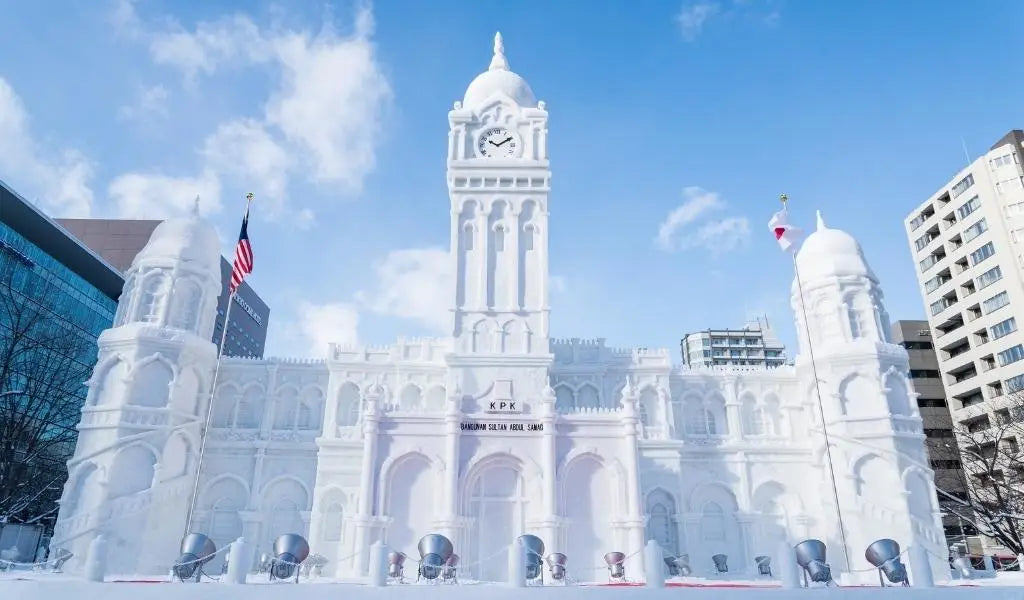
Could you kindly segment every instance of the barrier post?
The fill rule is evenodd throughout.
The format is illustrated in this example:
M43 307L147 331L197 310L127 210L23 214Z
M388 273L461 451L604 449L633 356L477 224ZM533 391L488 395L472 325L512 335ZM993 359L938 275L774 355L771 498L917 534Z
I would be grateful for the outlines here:
M90 543L85 565L85 577L87 581L96 582L103 582L106 569L106 541L104 536L101 534L95 537Z
M783 541L778 545L777 556L778 565L777 567L782 583L783 589L796 589L801 587L800 580L799 567L796 561L795 552L794 548L787 542Z
M250 560L252 553L250 546L245 541L243 537L239 537L236 541L231 544L228 555L228 564L226 581L235 584L245 584L248 571L250 570Z
M644 561L646 581L646 587L661 588L665 587L664 566L664 562L662 549L659 543L653 539L648 541L644 549Z
M526 587L526 580L525 547L518 538L509 546L509 564L508 583L509 587Z
M374 587L385 587L388 576L387 546L379 540L370 545L370 560L369 564L370 576L370 584Z

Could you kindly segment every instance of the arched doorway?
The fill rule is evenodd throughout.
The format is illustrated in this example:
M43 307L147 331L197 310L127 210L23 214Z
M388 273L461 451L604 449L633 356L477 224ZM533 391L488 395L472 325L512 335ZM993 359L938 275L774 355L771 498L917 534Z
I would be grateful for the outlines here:
M468 551L464 561L475 565L470 576L483 581L506 581L508 572L508 556L506 550L516 537L524 533L528 500L526 496L522 474L517 461L509 458L493 460L478 469L468 482L467 514L474 522L468 541Z

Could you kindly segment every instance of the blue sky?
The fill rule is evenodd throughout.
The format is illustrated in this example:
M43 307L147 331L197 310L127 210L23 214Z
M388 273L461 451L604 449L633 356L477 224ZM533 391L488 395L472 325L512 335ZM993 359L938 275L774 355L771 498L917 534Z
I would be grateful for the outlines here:
M250 232L257 261L251 283L272 307L268 353L319 355L327 341L387 343L399 335L438 335L445 320L448 205L444 169L448 109L489 61L493 33L501 29L511 66L549 107L553 185L551 212L552 334L556 337L606 337L612 346L677 346L686 330L740 325L752 314L766 313L790 347L795 338L788 298L792 268L766 230L780 191L790 195L793 220L809 229L819 208L830 225L855 234L882 283L892 319L924 317L901 219L966 162L961 139L975 156L1010 129L1024 126L1020 105L1024 81L1017 43L1024 4L1011 0L984 4L915 1L805 2L777 0L714 0L650 2L479 2L282 3L127 1L33 3L2 0L0 71L0 177L55 216L167 217L187 209L196 193L231 251L246 191L257 195ZM675 210L677 227L661 227Z

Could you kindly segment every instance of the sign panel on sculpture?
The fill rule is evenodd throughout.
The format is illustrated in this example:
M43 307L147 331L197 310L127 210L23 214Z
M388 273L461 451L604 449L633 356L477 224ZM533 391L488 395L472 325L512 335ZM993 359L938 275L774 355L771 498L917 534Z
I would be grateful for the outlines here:
M489 397L484 400L484 406L485 412L492 414L515 414L522 413L524 408L521 402L513 399L511 380L496 380L493 385L492 392Z

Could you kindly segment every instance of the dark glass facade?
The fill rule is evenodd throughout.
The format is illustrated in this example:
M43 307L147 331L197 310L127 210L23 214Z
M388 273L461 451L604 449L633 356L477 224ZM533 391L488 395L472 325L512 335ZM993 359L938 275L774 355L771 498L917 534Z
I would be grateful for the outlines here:
M117 271L71 237L62 228L0 182L0 395L0 514L15 522L34 521L51 527L66 474L66 461L73 455L77 434L76 426L87 391L85 384L97 360L97 339L100 333L111 326L123 282ZM11 492L20 487L30 493Z

